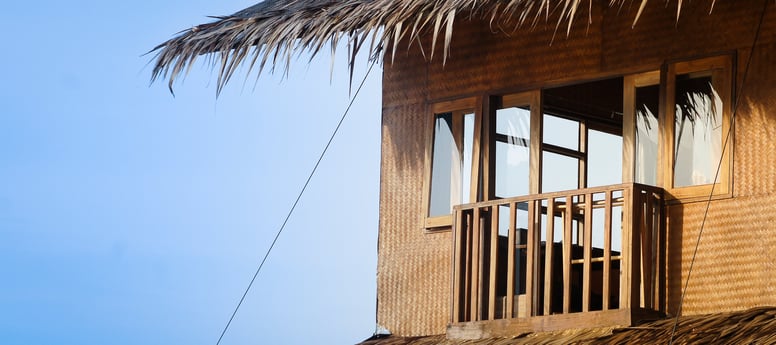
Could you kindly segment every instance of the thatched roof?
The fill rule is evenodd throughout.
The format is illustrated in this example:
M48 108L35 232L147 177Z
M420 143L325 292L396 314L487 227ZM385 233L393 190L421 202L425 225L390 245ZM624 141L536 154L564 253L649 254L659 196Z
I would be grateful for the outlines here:
M420 337L403 337L391 336L372 339L363 342L359 345L458 345L557 344L598 345L607 344L668 344L675 321L673 318L645 323L635 327L617 328L584 329L553 332L523 334L508 338L493 338L477 340L456 340L446 339L445 335L439 335ZM721 313L708 315L680 317L673 339L673 344L776 344L776 307L761 307L739 312Z
M151 51L157 53L152 79L169 78L170 88L178 76L185 73L200 55L214 53L212 63L219 66L217 87L219 91L233 74L238 66L245 62L249 69L248 73L255 68L260 73L268 65L273 69L278 65L287 66L294 54L309 51L313 56L330 44L333 50L339 41L347 40L349 49L348 55L351 68L356 55L367 43L371 59L381 58L385 49L396 50L398 42L404 39L411 44L422 34L431 33L433 37L429 58L433 58L437 37L443 37L443 64L446 59L455 19L469 16L488 20L494 28L511 31L519 27L529 27L541 21L554 21L558 30L568 32L575 17L588 15L593 0L341 0L267 0L228 16L214 17L216 21L196 26L161 44ZM600 0L613 7L639 5L634 20L634 25L648 0ZM682 0L668 1L676 4L677 16L682 6Z

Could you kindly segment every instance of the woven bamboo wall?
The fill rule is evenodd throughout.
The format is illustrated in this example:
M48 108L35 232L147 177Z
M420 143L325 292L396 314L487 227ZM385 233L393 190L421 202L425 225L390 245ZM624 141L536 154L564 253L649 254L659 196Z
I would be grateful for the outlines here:
M657 69L665 61L735 51L738 59L737 90L740 84L762 7L762 1L717 1L713 13L708 15L708 2L684 2L681 17L677 23L675 8L665 8L664 2L651 1L635 28L630 28L637 8L610 9L595 2L591 14L592 24L588 25L586 11L579 14L567 38L562 27L553 40L554 24L518 30L508 35L494 32L486 23L460 18L455 27L450 56L445 67L441 63L441 50L436 52L433 61L425 61L416 44L408 50L401 43L392 64L390 55L385 60L383 87L383 129L378 277L378 323L398 335L422 335L443 333L449 317L451 240L449 232L427 233L421 228L424 155L429 102L478 95L492 95L599 77ZM776 236L769 236L776 228L776 115L771 109L776 108L776 8L771 2L767 12L738 109L734 151L734 197L712 202L684 308L684 315L737 310L759 305L776 305L775 282ZM688 268L705 204L693 203L670 206L668 257L668 310L675 308Z

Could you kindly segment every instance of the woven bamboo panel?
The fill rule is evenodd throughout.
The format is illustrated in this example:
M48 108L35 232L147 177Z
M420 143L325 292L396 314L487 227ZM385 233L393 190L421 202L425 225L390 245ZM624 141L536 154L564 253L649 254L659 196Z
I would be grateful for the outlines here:
M775 211L776 195L764 195L751 197L740 196L712 202L708 213L683 307L683 315L688 315L739 310L755 306L776 304L776 279L774 267L776 263L776 237L771 236L776 229ZM687 276L703 218L706 202L672 206L669 213L668 274L668 311L675 314Z
M378 323L397 334L408 335L437 334L443 332L449 315L450 287L451 238L450 233L426 234L421 227L421 207L424 161L425 133L424 118L425 104L416 104L384 109L383 125L383 156L382 163L378 276Z
M488 23L464 18L457 21L447 64L443 67L441 50L436 52L433 61L426 61L415 43L409 50L401 43L392 63L390 53L384 64L383 95L383 132L378 275L378 323L395 334L411 336L443 333L449 317L451 240L449 233L427 233L421 228L424 155L428 119L427 104L434 101L533 89L588 79L657 69L666 61L737 51L738 63L737 85L741 83L744 68L757 25L762 1L739 1L717 1L713 13L708 15L708 2L683 2L682 16L677 24L675 11L667 10L664 3L651 1L635 28L631 29L635 8L611 9L601 7L602 2L594 2L589 27L584 13L576 19L574 29L567 39L563 26L556 34L554 24L519 29L509 35L493 32ZM734 153L733 198L717 200L712 203L684 307L684 315L718 312L776 303L773 265L776 257L776 175L776 62L776 9L771 5L761 30L760 44L753 57L749 78L742 91L742 103L737 113ZM698 202L669 207L668 280L668 310L674 312L685 279L706 203Z

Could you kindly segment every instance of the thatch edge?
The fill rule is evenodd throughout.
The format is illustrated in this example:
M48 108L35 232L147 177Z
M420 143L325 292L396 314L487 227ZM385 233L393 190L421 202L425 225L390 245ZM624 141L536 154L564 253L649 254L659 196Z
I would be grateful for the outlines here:
M354 0L346 1L324 0L267 0L231 15L215 17L216 21L195 26L160 44L151 50L155 61L151 80L167 79L171 92L176 78L187 75L199 55L211 54L210 66L219 65L217 92L221 91L240 65L247 64L246 78L257 67L257 78L269 64L273 72L278 65L286 71L294 55L308 53L311 59L329 44L333 56L340 41L347 40L349 68L352 72L356 57L362 49L365 42L369 41L368 59L382 59L388 49L394 57L400 41L405 40L410 45L429 33L432 37L428 59L432 60L440 34L443 39L442 63L446 63L452 38L454 21L458 18L475 18L487 20L494 30L510 32L522 27L532 27L541 22L556 20L556 32L565 24L566 34L570 33L574 18L584 12L584 0L490 0L448 0L444 1L422 0ZM609 7L621 7L634 0L609 0ZM635 26L648 0L640 0L640 6L634 20ZM677 20L683 1L677 0ZM587 0L587 11L591 10L593 0Z

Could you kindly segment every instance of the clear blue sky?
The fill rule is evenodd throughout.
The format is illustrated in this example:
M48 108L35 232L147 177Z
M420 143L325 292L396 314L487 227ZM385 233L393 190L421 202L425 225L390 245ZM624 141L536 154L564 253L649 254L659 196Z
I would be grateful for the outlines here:
M0 130L0 344L214 344L350 98L343 50L335 63L334 80L329 80L330 57L321 55L308 66L306 56L292 64L289 79L264 74L255 87L253 75L245 85L241 74L215 99L215 76L202 60L171 97L163 81L149 87L150 57L141 55L182 29L210 20L204 16L228 14L254 4L249 0L201 1L168 0L43 2L5 3L0 25L3 36ZM380 132L380 68L374 69L367 83L222 344L345 344L358 342L373 334L375 323L375 291ZM366 71L365 63L357 68L356 83Z

